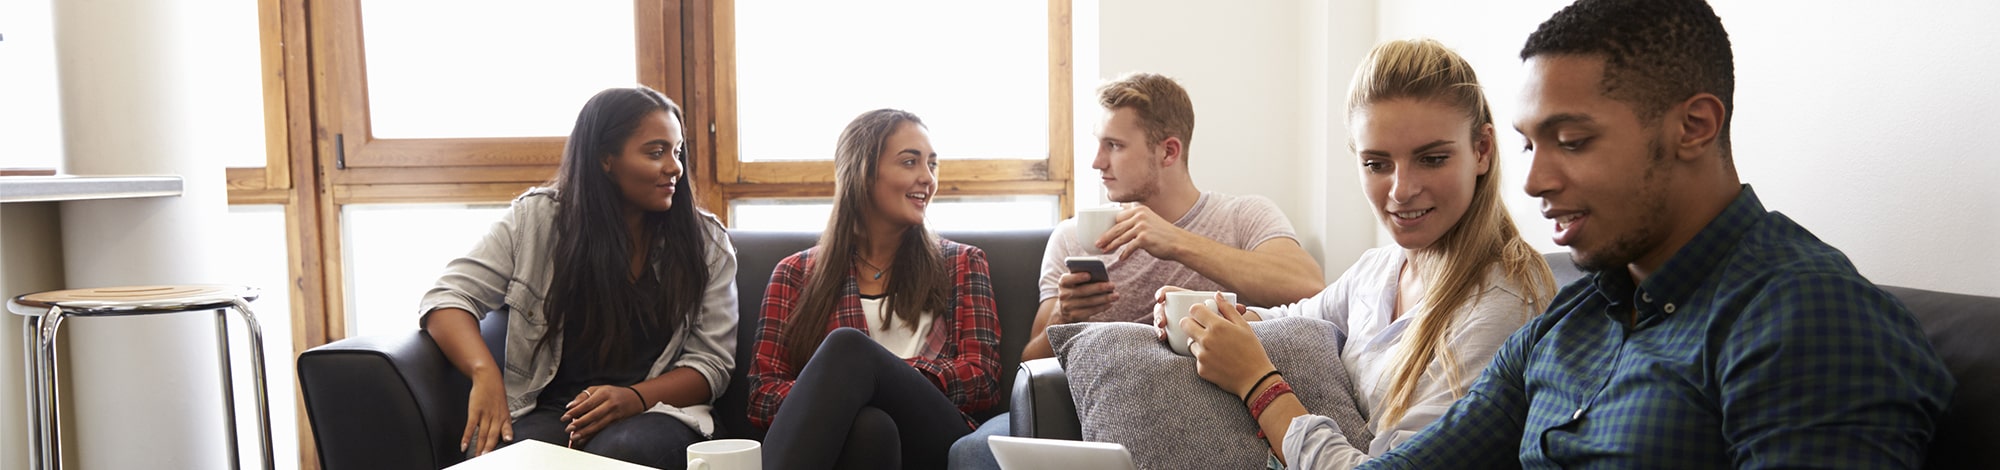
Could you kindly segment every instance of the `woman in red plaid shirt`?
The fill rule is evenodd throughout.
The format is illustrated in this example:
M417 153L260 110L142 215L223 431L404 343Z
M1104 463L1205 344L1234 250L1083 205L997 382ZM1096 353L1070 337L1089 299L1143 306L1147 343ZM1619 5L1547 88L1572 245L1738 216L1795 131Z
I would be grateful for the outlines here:
M765 299L751 381L749 420L770 430L764 442L769 468L944 468L950 444L977 426L969 415L996 404L999 330L985 256L981 249L939 238L924 225L926 210L936 192L937 155L919 118L905 111L885 109L867 112L850 123L837 141L834 214L816 246L786 258L774 269Z

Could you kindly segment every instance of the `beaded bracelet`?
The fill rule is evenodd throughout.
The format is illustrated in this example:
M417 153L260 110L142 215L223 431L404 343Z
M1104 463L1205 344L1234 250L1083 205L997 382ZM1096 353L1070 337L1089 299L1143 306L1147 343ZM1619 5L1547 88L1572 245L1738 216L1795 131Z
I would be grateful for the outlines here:
M1250 411L1254 422L1260 422L1261 414L1279 397L1288 393L1292 393L1292 389L1287 382L1280 380L1264 392L1258 396L1255 403L1251 405ZM1257 437L1261 439L1266 437L1264 432L1259 423Z

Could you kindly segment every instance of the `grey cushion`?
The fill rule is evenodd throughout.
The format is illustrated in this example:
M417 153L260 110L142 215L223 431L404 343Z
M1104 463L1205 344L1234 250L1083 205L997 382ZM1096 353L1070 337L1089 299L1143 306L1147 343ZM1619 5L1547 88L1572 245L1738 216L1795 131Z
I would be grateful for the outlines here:
M1049 338L1064 366L1085 440L1118 443L1128 448L1141 468L1262 468L1269 454L1268 444L1256 436L1258 429L1240 398L1205 381L1196 374L1194 358L1175 355L1157 336L1157 329L1147 325L1121 322L1072 324L1049 327ZM1339 356L1340 332L1322 320L1296 317L1253 323L1253 330L1309 412L1333 417L1351 442L1364 449L1372 437L1359 410L1351 382Z

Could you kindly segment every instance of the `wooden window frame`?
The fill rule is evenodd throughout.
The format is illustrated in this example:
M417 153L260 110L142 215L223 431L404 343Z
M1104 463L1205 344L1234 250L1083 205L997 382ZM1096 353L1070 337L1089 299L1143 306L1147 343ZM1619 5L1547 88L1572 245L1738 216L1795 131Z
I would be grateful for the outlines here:
M259 47L266 158L263 167L235 167L225 169L229 204L286 204L293 184L290 164L292 123L287 117L292 104L304 106L305 81L288 80L287 76L304 75L303 50L283 48L286 43L301 43L304 38L302 9L287 10L284 5L285 0L258 0Z
M314 2L315 30L315 62L325 64L316 78L324 81L317 120L327 124L325 157L320 162L333 186L403 185L441 185L419 193L409 189L375 192L371 189L355 188L346 195L380 194L385 196L418 195L451 197L463 188L453 183L540 182L548 180L560 160L565 136L477 138L374 138L369 117L366 67L359 0L329 0ZM667 34L669 24L679 25L681 4L668 1L634 0L637 82L676 98L684 95L680 47L682 36Z
M696 11L696 17L707 16L706 31L695 30L695 38L714 38L708 44L697 44L694 52L707 58L697 62L695 87L703 92L694 96L712 96L712 108L701 117L709 133L692 132L697 147L708 149L700 155L710 164L697 166L698 190L706 207L728 222L731 200L754 198L831 198L834 167L832 161L742 161L740 154L735 79L735 0L696 0L697 8L705 3L709 11ZM944 196L1047 195L1058 197L1058 219L1073 215L1073 94L1071 0L1048 0L1048 151L1046 159L954 159L939 167L939 194Z

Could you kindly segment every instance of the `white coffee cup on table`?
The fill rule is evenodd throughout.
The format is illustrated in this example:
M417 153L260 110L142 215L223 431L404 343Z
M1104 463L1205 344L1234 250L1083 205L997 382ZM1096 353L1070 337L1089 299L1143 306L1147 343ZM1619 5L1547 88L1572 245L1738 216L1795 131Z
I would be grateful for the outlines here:
M1095 244L1098 239L1115 224L1117 216L1123 209L1116 206L1102 206L1078 209L1075 217L1077 229L1075 233L1078 241L1082 244L1085 251L1090 254L1099 255L1104 254Z
M761 470L761 454L759 441L744 439L718 439L691 444L686 448L687 470Z
M1163 309L1166 317L1166 328L1168 335L1168 344L1175 353L1185 356L1191 356L1187 333L1181 326L1181 320L1189 316L1191 308L1195 305L1204 305L1212 311L1220 311L1220 307L1215 301L1216 291L1175 291L1167 293ZM1221 296L1232 305L1237 302L1237 294L1224 292Z

